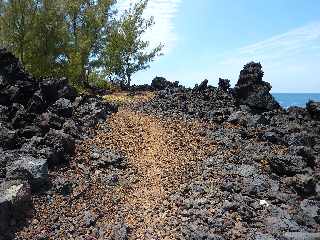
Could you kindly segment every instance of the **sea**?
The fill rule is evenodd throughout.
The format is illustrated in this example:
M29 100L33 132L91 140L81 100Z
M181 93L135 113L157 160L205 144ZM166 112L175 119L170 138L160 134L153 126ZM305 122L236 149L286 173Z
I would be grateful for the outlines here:
M288 108L292 106L305 107L306 107L306 104L309 100L320 101L320 93L271 93L283 108Z

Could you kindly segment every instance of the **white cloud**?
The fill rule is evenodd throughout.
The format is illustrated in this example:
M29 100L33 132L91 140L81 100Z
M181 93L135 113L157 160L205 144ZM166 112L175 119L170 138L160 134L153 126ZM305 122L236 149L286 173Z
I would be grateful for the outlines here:
M320 22L316 22L309 24L282 34L277 35L263 41L243 47L239 49L232 53L232 57L229 55L221 62L226 63L232 63L251 58L258 58L264 61L269 61L282 60L285 58L307 52L305 51L315 50L320 48Z
M277 35L264 40L235 50L222 56L216 63L215 70L211 71L212 75L217 76L226 76L232 78L234 84L236 82L238 75L244 64L250 61L258 61L262 63L265 73L265 80L271 82L275 91L320 91L320 85L319 78L320 68L315 66L320 64L320 22L314 22L301 27L297 28L282 34Z
M175 31L174 19L179 10L179 6L182 0L149 0L148 6L145 11L145 16L149 17L153 16L154 18L155 24L150 31L145 34L144 38L150 42L150 47L154 47L159 45L161 42L164 46L163 53L167 54L173 49L178 39L178 37ZM118 5L120 12L130 7L130 4L134 4L137 0L119 0Z

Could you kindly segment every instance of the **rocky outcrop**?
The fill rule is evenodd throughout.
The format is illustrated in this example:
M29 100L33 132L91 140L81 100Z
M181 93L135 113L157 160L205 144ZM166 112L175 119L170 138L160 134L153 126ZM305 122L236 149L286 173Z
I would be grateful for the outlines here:
M193 89L194 92L201 92L205 91L208 87L208 80L206 79L203 81L198 85L196 84L194 88Z
M259 63L250 62L244 66L243 70L241 70L240 74L239 79L234 89L234 95L237 100L239 104L243 104L249 106L251 109L259 112L268 111L280 108L279 103L274 99L270 93L271 88L270 84L262 80L264 74L261 64Z
M108 115L117 110L116 107L104 102L101 98L94 96L78 96L74 88L69 85L67 78L58 78L36 79L26 72L20 62L11 53L4 49L0 49L0 148L1 152L0 161L0 233L7 232L8 226L5 222L13 217L12 213L21 212L16 210L21 205L26 205L25 200L30 198L28 191L37 192L46 189L49 183L48 168L63 164L68 164L70 158L73 154L76 140L81 139L91 133L87 130L94 128L100 122L105 120ZM14 216L19 218L18 213Z
M320 120L320 102L310 101L306 104L306 107L308 111L312 118L317 119L315 120Z
M226 91L230 90L230 80L226 79L219 78L218 86L220 90L221 89L223 91L228 92Z
M178 86L179 82L171 82L162 77L156 77L152 80L151 87L155 90L163 90L167 88L179 87Z

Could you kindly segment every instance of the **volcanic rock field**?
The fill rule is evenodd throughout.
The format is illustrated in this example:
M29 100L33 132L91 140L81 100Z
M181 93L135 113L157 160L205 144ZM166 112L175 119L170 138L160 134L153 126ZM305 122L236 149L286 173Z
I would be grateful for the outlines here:
M294 107L283 109L270 94L271 85L263 80L263 71L260 63L247 63L241 71L237 83L232 89L227 79L220 79L217 87L210 86L207 79L193 88L188 88L159 77L155 78L151 85L133 86L125 91L112 93L102 96L87 94L78 95L65 78L49 78L37 79L26 72L20 62L7 50L0 48L0 240L23 239L73 239L88 240L163 239L224 240L233 239L274 240L315 240L320 238L320 103L311 101L306 104L306 108Z

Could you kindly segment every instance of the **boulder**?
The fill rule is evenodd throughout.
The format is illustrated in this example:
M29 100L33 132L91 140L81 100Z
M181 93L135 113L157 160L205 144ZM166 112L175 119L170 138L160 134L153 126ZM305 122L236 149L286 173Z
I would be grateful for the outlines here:
M19 180L14 180L12 181L7 181L0 184L0 231L1 233L0 238L8 232L11 222L9 222L15 218L23 217L24 213L31 207L31 192L29 184L27 182Z
M69 85L66 85L64 86L60 89L58 91L58 98L63 98L67 99L71 101L74 101L77 96L78 95L76 91L73 87Z
M226 79L219 78L218 86L220 90L227 92L230 88L230 80Z
M40 188L44 186L48 183L48 164L46 159L37 158L27 155L22 154L17 157L17 160L7 165L6 169L7 173L6 175L7 179L16 180L22 179L29 182L33 190L37 191Z
M3 49L0 49L0 73L3 77L3 82L10 83L11 83L18 79L20 80L24 79L25 80L30 80L31 76L25 71L20 61L10 52L6 49L1 48Z
M167 88L171 88L176 87L178 86L178 82L171 82L162 77L155 77L152 81L151 86L152 86L154 90L163 90Z
M70 120L65 121L65 123L64 123L62 128L63 132L68 134L72 136L74 138L79 138L81 137L81 133L79 128L76 124L72 119L68 119Z
M279 103L274 99L270 93L271 88L270 84L262 80L264 73L262 70L262 67L260 63L250 62L244 66L243 70L241 70L238 82L233 90L234 95L237 100L239 104L244 104L249 106L253 110L259 112L275 110L280 108Z
M34 120L35 120L36 116L34 113L30 113L23 108L19 108L11 122L13 127L16 129L21 128L23 128L28 125L32 125Z
M100 97L94 96L84 96L76 99L74 105L73 118L77 124L78 124L85 127L93 127L98 123L105 120L107 116L108 115L116 110L112 105L103 101Z
M27 108L29 112L40 113L44 112L47 107L47 104L40 90L37 90L33 95L28 104L28 106Z
M207 89L208 85L208 81L206 78L205 80L200 83L200 84L195 86L193 90L195 92L201 92Z
M64 125L65 120L64 118L57 115L56 114L49 111L44 113L38 117L39 125L39 127L45 131L46 132L50 130L48 129L54 129L58 130L62 129L63 123Z
M57 79L51 78L47 78L49 79L43 79L40 83L40 87L41 91L47 102L52 103L56 101L59 97L59 89L60 91L60 95L62 96L63 89L68 83L68 82L67 78L61 78Z
M320 102L310 101L306 104L306 107L308 111L312 117L313 119L320 120Z
M47 157L49 166L53 166L55 165L68 163L70 157L74 151L75 144L75 140L69 135L60 130L56 130L52 129L45 135L44 140L44 144L48 147L44 153Z
M71 117L73 112L73 108L72 104L70 100L64 98L60 98L50 107L50 111L56 114L61 117L69 118Z

